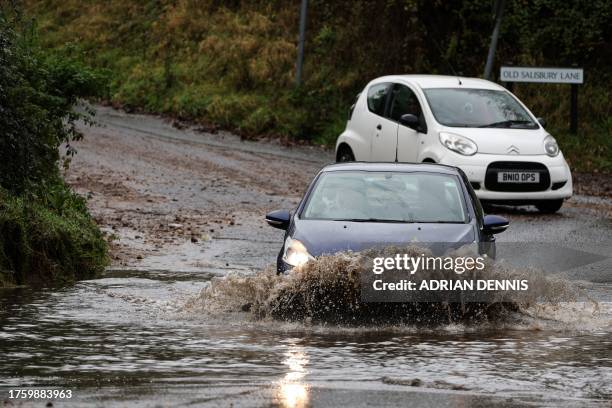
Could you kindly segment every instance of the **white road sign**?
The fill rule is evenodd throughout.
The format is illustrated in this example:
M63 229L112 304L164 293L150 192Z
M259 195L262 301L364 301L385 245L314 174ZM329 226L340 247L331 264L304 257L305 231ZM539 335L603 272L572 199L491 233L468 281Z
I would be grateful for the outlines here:
M500 73L500 80L504 82L526 82L549 83L583 84L583 68L544 68L522 67L502 66Z

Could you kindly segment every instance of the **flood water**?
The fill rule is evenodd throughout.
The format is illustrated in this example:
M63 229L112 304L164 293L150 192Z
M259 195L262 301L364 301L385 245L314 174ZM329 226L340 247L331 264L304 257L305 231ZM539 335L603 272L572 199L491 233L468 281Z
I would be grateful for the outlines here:
M401 392L435 391L434 398L443 395L445 401L463 395L504 398L505 406L528 404L583 406L608 406L612 400L612 302L599 302L597 313L589 303L563 305L548 317L528 318L511 324L474 326L449 325L428 329L403 326L343 327L272 321L257 321L246 313L233 313L210 316L185 309L184 305L206 285L211 277L200 274L146 273L118 271L108 273L101 279L80 282L71 287L52 290L13 289L0 291L0 387L5 395L10 387L55 387L73 390L78 405L99 405L105 401L132 403L146 401L181 401L189 405L280 406L293 407L334 403L324 398L328 389L349 390L342 401L350 401L351 390L387 391L386 396ZM612 294L612 288L601 284L597 291Z

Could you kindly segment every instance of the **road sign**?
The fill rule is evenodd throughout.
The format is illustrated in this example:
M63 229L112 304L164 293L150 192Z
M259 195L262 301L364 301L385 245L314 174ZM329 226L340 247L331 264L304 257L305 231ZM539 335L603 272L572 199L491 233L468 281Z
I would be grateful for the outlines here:
M504 82L524 82L547 83L583 84L583 68L545 68L525 67L503 66L502 65L500 73L500 80Z
M583 68L550 68L502 66L500 72L500 81L508 83L507 88L512 91L512 84L516 82L543 83L552 83L571 84L570 105L570 132L577 133L578 125L578 85L584 82Z

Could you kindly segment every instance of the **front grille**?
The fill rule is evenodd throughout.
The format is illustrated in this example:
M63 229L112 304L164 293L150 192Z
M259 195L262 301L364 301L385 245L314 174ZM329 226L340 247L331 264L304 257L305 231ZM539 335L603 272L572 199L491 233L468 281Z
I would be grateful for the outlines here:
M492 191L515 192L525 192L546 191L550 186L550 175L546 166L540 163L532 162L493 162L488 166L485 177L485 185L486 189ZM539 173L539 183L498 183L497 178L498 171L526 171Z

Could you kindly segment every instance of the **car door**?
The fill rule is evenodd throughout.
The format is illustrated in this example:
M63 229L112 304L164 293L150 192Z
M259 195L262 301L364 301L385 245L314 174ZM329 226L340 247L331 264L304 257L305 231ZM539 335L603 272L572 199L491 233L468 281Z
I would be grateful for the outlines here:
M422 134L427 132L421 106L416 95L408 86L401 84L394 84L390 103L389 116L391 120L398 123L397 134L397 160L400 162L417 162L419 146ZM403 114L412 114L418 117L420 122L418 130L413 129L399 123Z
M392 86L391 82L372 85L368 90L368 94L367 101L370 117L368 121L369 133L371 136L371 150L370 161L394 161L395 157L395 153L398 124L385 116L388 108L389 96Z

